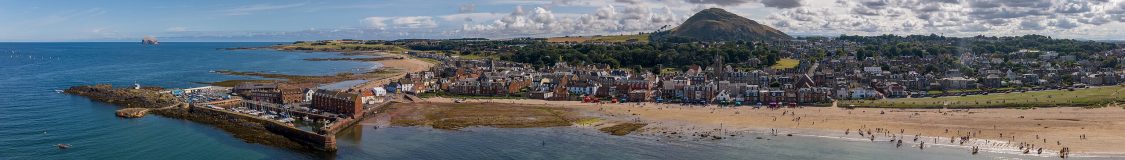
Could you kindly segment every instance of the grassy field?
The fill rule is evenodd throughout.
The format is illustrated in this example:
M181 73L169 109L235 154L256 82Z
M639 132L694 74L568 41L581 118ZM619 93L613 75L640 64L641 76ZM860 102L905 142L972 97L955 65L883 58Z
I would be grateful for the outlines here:
M628 40L634 39L638 41L639 42L649 42L649 34L637 34L633 35L627 35L605 36L597 36L592 38L591 41L596 42L628 42Z
M596 42L611 42L609 43L618 42L627 42L630 40L635 40L638 42L649 42L649 34L635 34L633 35L621 35L599 36L589 36L567 37L555 37L546 39L549 42L556 43L573 42L577 43Z
M318 44L314 42L303 42L299 43L281 46L276 47L279 49L286 50L311 51L338 52L366 51L378 50L387 51L397 52L406 51L406 49L398 46L378 44L350 44L330 42L325 44Z
M860 107L901 108L1007 108L1040 107L1070 106L1079 107L1097 107L1112 103L1125 102L1125 95L1119 92L1125 92L1125 87L1119 85L1115 86L1094 87L1085 89L1078 89L1073 91L1063 90L1033 91L1018 93L995 93L987 95L953 96L933 98L906 98L875 100L852 100L840 101L837 105L842 107L854 105Z
M788 69L797 67L799 65L800 61L796 60L797 59L784 58L779 60L778 61L775 65L771 66L772 69L779 69L777 70L784 69Z
M547 42L556 43L566 43L568 42L583 43L588 41L592 38L588 37L554 37L550 38L547 38Z

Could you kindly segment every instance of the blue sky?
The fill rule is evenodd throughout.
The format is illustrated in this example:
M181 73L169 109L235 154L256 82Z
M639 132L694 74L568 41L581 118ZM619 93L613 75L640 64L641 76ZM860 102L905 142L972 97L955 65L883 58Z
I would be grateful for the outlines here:
M954 36L1043 34L1057 37L1087 39L1122 39L1125 35L1125 0L940 0L929 1L921 0L376 0L308 1L144 1L123 0L103 1L28 1L0 0L0 37L0 41L135 41L150 34L164 41L285 41L348 38L365 39L438 38L480 37L489 38L538 37L577 35L624 34L653 31L665 25L675 26L699 10L714 7L722 8L794 35L828 35L851 34L867 35L890 34L927 34L934 33Z

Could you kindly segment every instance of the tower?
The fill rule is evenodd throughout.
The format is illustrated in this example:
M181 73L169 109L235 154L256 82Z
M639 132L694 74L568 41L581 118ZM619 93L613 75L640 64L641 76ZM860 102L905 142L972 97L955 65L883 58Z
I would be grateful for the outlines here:
M723 74L724 70L723 65L723 59L721 55L717 55L716 54L715 59L712 65L713 71L714 76L719 80L723 80L724 78Z

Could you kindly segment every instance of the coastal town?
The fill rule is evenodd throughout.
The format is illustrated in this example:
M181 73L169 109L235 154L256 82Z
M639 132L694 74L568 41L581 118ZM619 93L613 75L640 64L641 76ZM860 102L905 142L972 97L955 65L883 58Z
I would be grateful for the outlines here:
M532 64L493 59L475 59L446 52L409 50L399 52L383 50L365 51L378 53L385 58L376 61L425 59L435 66L415 69L379 79L361 79L348 85L275 82L246 82L230 87L211 86L167 91L193 107L272 121L303 136L321 137L311 142L320 145L335 143L329 138L336 132L377 113L390 103L437 102L454 104L493 99L514 104L532 104L522 100L558 101L562 104L577 103L603 107L607 104L672 106L710 108L801 108L813 106L827 106L851 108L868 106L834 106L841 101L903 99L926 99L942 97L962 97L1045 92L1049 90L1082 91L1090 88L1117 87L1125 77L1120 68L1098 68L1102 66L1125 66L1099 62L1125 62L1125 51L1119 49L1098 53L1079 61L1072 55L1060 55L1056 52L1024 49L1009 53L963 55L958 57L902 56L886 59L871 57L859 60L853 57L808 58L806 46L827 47L842 51L855 50L856 44L830 40L784 42L780 50L792 50L781 54L789 59L801 59L791 66L756 69L735 69L730 65L725 65L723 57L715 57L710 64L690 65L683 71L667 69L659 73L594 64L581 65L562 62L539 67ZM493 40L409 40L387 41L333 40L313 42L320 45L368 44L389 45L415 45L440 44L444 41L469 41L483 43ZM943 63L924 63L944 59L957 59L956 65L971 69L954 69L925 72L909 68L938 68ZM1101 99L1098 104L1114 103L1121 99ZM935 106L953 109L978 107L956 107L934 104ZM1037 67L1006 67L1012 64ZM597 45L622 45L613 43L603 43ZM571 45L565 42L554 45ZM513 45L499 48L520 47Z
M393 89L389 92L423 95L502 97L593 102L642 102L727 105L765 107L789 107L815 105L825 106L836 100L873 100L891 98L924 98L946 96L961 96L1048 90L1070 90L1101 86L1114 86L1123 82L1125 73L1118 67L1106 66L1125 66L1125 51L1120 49L1091 54L1080 60L1073 55L1061 55L1057 52L1023 49L1008 53L965 54L961 56L941 55L854 58L848 55L817 59L811 58L814 46L847 52L858 48L858 44L829 40L816 41L793 41L776 44L783 56L801 60L792 66L757 69L736 69L724 64L722 57L715 57L713 63L692 65L683 70L663 70L659 73L593 64L587 65L558 63L536 68L530 64L490 59L470 59L433 52L412 51L405 54L417 57L441 60L441 65L423 73L412 73L389 86L375 89L385 93L387 87ZM437 44L442 40L424 41L417 40L406 43ZM954 58L955 64L930 63ZM933 68L957 68L945 70L937 70Z
M595 130L613 136L646 136L655 141L710 141L746 137L767 142L782 137L838 138L853 141L886 142L898 149L924 149L935 146L967 149L971 155L986 152L1065 158L1080 153L1125 153L1125 137L1117 134L1125 130L1120 103L1125 100L1125 43L1058 39L1043 35L951 37L940 35L818 36L794 37L714 7L700 12L685 24L716 21L748 28L695 33L683 28L632 34L494 39L480 38L372 40L349 39L304 41L272 45L217 49L225 52L274 51L283 54L327 53L335 56L300 59L314 62L341 61L369 63L376 67L332 74L300 75L250 71L212 70L206 74L238 77L217 82L193 82L201 88L164 88L136 83L126 88L106 84L75 86L59 91L121 106L116 116L136 119L150 113L212 125L247 142L329 154L337 151L337 134L367 128L420 126L444 130L457 130L472 127L521 128L570 127ZM145 37L142 43L156 49L155 38ZM71 144L57 144L60 149L70 148Z

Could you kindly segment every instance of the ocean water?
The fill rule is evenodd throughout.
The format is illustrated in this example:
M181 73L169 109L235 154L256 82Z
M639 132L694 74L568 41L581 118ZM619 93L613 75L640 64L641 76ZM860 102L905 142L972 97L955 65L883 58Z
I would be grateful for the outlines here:
M1042 157L988 153L972 156L966 149L931 147L921 150L906 147L899 149L887 143L796 136L792 137L762 136L772 140L760 140L747 137L718 141L672 141L640 136L612 136L591 130L570 127L521 129L473 128L460 131L451 131L414 127L386 127L356 126L338 135L339 151L333 154L310 153L242 142L221 130L205 125L153 115L136 119L117 119L113 114L117 107L79 97L54 92L70 86L106 83L124 87L135 83L168 88L182 88L203 86L193 82L204 82L247 78L215 74L214 70L256 71L290 74L317 75L365 71L379 66L373 63L332 61L302 61L306 57L342 57L333 53L302 53L261 50L223 50L219 48L264 46L277 43L163 43L158 46L144 46L134 43L0 43L0 159L319 159L1052 159ZM62 143L71 144L73 148L60 150L53 145Z

